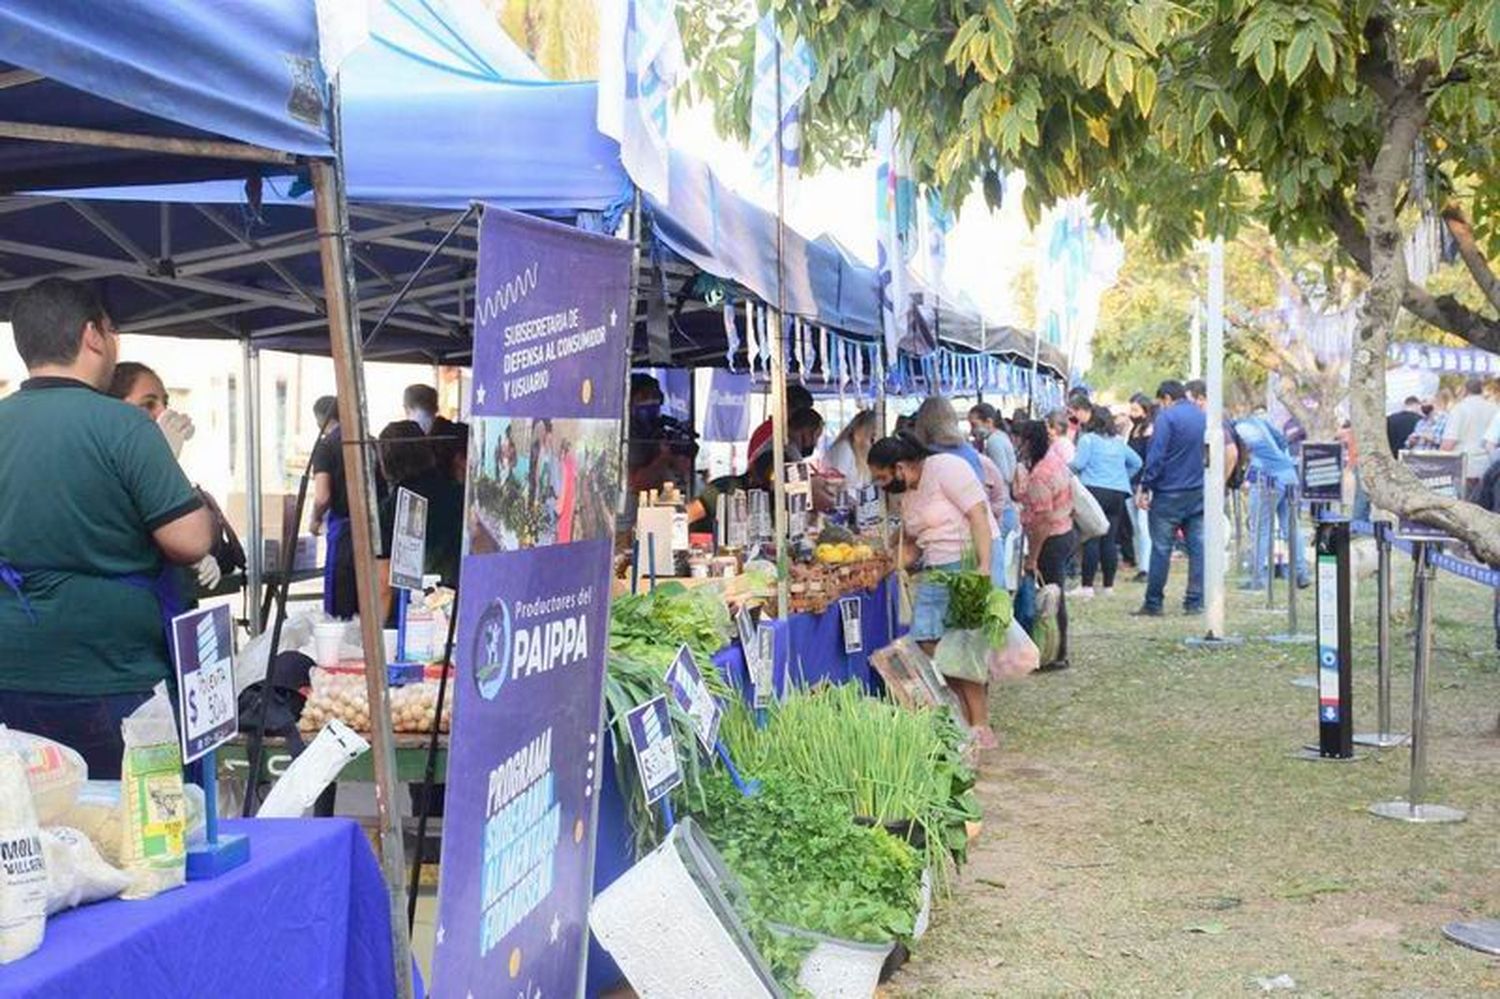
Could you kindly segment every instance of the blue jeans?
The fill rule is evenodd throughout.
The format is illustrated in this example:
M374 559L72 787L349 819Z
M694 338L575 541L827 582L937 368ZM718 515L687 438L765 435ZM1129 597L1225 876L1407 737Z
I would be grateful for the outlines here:
M1203 605L1203 525L1204 503L1201 490L1158 492L1152 496L1149 517L1152 551L1148 582L1144 600L1145 609L1158 612L1162 609L1176 531L1181 528L1185 536L1189 565L1189 578L1183 607L1190 611L1201 610Z
M1138 571L1147 572L1151 563L1152 545L1149 523L1149 512L1136 507L1133 495L1127 502L1127 508L1132 519L1136 566Z
M0 722L11 728L48 738L73 748L85 759L90 779L116 780L120 778L123 743L120 722L150 697L149 692L96 696L80 696L8 691L0 691Z
M1292 514L1286 491L1277 491L1274 505L1267 492L1257 489L1251 493L1251 522L1255 540L1255 551L1252 558L1250 586L1260 588L1266 585L1272 545L1279 529L1281 537L1290 540L1290 518ZM1296 557L1296 574L1299 582L1309 579L1309 567L1304 536L1300 537Z

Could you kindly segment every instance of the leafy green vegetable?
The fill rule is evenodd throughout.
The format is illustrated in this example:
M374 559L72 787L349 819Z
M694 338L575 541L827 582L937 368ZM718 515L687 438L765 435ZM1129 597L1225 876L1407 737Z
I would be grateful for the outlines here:
M688 645L711 692L722 698L731 694L719 671L712 666L712 656L729 641L732 625L721 594L711 587L687 588L678 583L664 583L648 594L616 597L611 604L610 644L605 681L607 723L612 733L617 778L626 806L638 855L658 843L663 832L657 814L645 805L632 755L626 716L631 709L667 692L665 673L682 645ZM685 795L696 792L703 766L692 724L669 698L674 738L684 771Z
M963 569L954 571L934 571L929 574L933 581L944 585L948 588L950 596L944 623L945 628L960 630L982 630L991 648L1003 648L1013 615L1010 595L1002 588L994 586L988 575Z
M961 758L962 733L948 712L935 709L912 711L867 695L854 684L794 691L771 709L767 726L757 729L752 713L739 702L729 707L720 735L744 773L759 778L772 776L790 779L842 807L847 815L887 823L909 823L908 839L919 842L939 888L946 888L948 856L962 863L967 853L967 822L981 818L974 791L974 775Z
M753 916L748 922L752 937L782 977L773 955L787 946L766 940L767 924L773 923L853 941L879 943L910 936L920 904L921 860L907 843L879 828L856 825L842 806L824 793L787 778L766 778L757 796L745 798L723 774L714 774L703 781L704 802L695 817L744 887Z

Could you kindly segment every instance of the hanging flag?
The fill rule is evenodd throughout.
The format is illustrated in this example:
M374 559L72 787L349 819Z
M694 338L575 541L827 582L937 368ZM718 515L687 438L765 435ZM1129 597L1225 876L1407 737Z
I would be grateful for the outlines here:
M946 237L956 223L953 213L944 207L941 196L935 189L927 188L924 197L925 246L927 276L935 292L940 295L944 287L944 274L946 267Z
M779 128L783 165L795 176L801 165L800 105L816 72L815 60L805 39L800 38L789 46L782 41L772 14L768 12L757 24L755 50L755 75L752 95L750 149L755 180L761 192L775 193L777 133ZM777 96L778 75L777 70L778 55L780 64L780 101ZM781 112L779 124L777 120L778 102Z
M638 187L660 201L668 200L669 142L671 92L685 67L673 0L601 0L597 126L601 132L620 142L622 163Z
M888 358L894 358L907 332L910 308L907 267L914 251L914 210L915 188L912 182L908 146L899 139L899 116L891 110L882 119L877 129L876 146L879 163L876 176L877 192L876 220L877 224L877 280L886 353Z
M722 314L726 338L726 367L733 372L736 353L741 343L736 318L736 310L730 298L726 295L722 305Z

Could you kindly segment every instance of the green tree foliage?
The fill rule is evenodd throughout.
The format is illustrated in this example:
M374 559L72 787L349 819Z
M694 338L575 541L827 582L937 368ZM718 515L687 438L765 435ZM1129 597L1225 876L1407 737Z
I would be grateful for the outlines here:
M977 184L994 197L1002 173L1020 169L1027 179L1023 205L1032 220L1061 197L1087 192L1104 220L1123 230L1142 232L1168 255L1181 254L1202 236L1232 236L1253 221L1287 247L1335 238L1345 258L1372 277L1357 335L1351 395L1368 487L1377 503L1422 517L1466 538L1487 558L1500 563L1500 520L1422 491L1415 478L1390 464L1381 445L1385 345L1401 309L1480 346L1500 351L1500 287L1485 255L1500 252L1500 128L1500 0L1071 0L1067 3L1008 0L761 0L788 34L806 36L820 61L805 117L814 155L836 160L866 148L871 128L888 109L899 109L918 175L955 204ZM1419 210L1424 189L1441 209L1485 305L1482 310L1409 281L1401 256L1401 213ZM743 134L750 72L743 24L713 33L687 32L701 52L705 37L721 62L699 79L700 92L716 99L731 130ZM725 6L715 0L688 0L683 15L694 27ZM1422 184L1411 184L1413 161L1421 150Z
M531 56L552 80L592 79L597 76L598 24L594 0L499 0L494 5L502 28Z

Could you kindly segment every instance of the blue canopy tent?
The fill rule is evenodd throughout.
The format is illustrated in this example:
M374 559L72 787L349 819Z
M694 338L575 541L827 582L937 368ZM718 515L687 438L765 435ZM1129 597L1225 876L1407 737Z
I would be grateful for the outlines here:
M82 0L9 0L0 7L0 191L245 175L250 170L289 169L299 157L330 157L334 151L327 116L327 86L320 68L316 14L311 0L267 0L251 5L233 0L114 0L103 17L100 5Z

